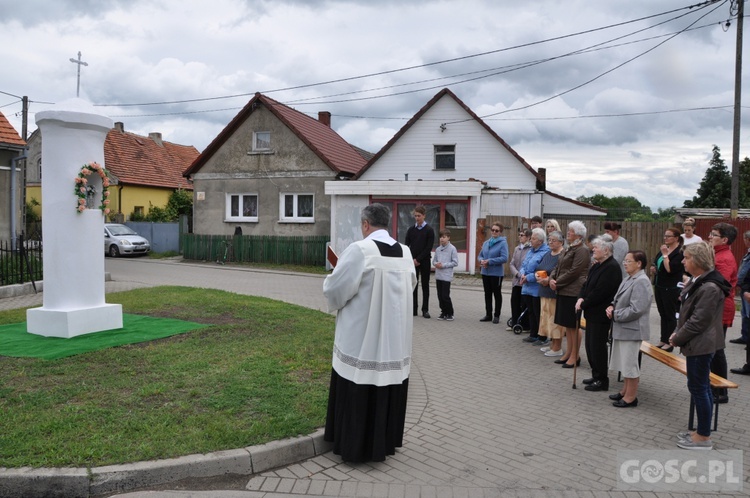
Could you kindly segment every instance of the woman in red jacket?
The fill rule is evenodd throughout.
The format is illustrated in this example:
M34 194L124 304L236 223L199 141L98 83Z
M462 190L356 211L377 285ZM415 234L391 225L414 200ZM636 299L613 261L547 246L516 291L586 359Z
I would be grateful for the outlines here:
M730 293L724 300L722 321L724 338L725 339L727 329L732 326L735 313L735 306L734 299L737 282L738 268L735 258L730 247L736 238L738 231L734 226L728 223L717 223L711 228L710 241L715 253L715 268L731 285ZM727 364L724 347L716 351L711 363L711 372L722 377L727 378ZM715 396L715 403L728 403L727 389L717 389Z

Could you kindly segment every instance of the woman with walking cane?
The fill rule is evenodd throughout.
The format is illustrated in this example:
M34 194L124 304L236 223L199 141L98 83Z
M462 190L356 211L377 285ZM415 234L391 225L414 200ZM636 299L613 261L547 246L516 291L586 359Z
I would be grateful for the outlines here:
M576 364L580 364L580 359L578 353L581 340L575 313L575 303L588 274L590 259L589 250L583 242L587 231L585 225L580 221L573 221L568 226L566 238L569 244L567 248L561 256L556 267L553 271L549 283L550 288L557 292L557 302L555 312L554 323L564 328L567 341L567 349L565 355L554 362L562 364L562 368L573 368Z

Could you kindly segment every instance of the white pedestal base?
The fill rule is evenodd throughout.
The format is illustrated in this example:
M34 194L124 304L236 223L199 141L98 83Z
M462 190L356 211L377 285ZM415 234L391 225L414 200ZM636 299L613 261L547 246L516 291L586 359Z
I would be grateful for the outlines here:
M123 328L122 305L118 304L105 304L97 307L74 310L50 310L42 308L27 309L27 331L33 334L51 337L70 338L81 335L108 330Z

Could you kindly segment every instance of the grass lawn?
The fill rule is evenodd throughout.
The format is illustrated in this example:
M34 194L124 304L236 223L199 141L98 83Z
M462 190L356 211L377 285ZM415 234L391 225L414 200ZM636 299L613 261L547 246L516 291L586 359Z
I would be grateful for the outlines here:
M158 287L108 294L106 302L123 304L124 312L207 323L213 326L164 339L107 349L56 360L0 357L0 467L31 467L96 466L164 458L244 447L282 438L308 434L324 424L333 339L334 319L331 315L277 301L213 290L179 287ZM25 310L0 311L0 324L25 322Z

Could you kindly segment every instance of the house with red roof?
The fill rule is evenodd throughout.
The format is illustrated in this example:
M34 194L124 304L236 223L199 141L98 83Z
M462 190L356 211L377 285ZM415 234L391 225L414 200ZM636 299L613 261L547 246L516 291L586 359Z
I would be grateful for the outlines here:
M359 220L352 219L350 213L359 213L363 206L376 202L388 206L392 213L391 234L403 243L407 229L414 224L413 209L420 204L427 208L426 220L437 232L445 227L451 231L451 241L459 253L458 271L474 272L477 254L484 238L480 221L489 216L510 216L522 220L538 215L545 217L556 215L583 217L605 215L604 210L546 191L545 170L536 170L449 89L445 88L428 101L350 181L327 181L324 192L331 197L331 212L332 220L331 243L334 250L340 252L358 237Z
M0 203L0 240L11 241L23 229L20 224L23 177L19 162L25 151L26 143L6 118L0 111L0 192L4 202ZM15 223L11 223L11 212L15 217ZM11 199L15 201L11 210ZM12 232L12 224L15 229Z
M352 178L365 166L367 153L349 144L331 128L330 113L321 111L316 119L257 92L248 103L216 137L184 173L194 186L193 232L198 234L231 235L239 227L244 235L329 235L331 228L330 198L325 194L325 181Z
M123 122L117 122L107 135L104 146L105 165L111 177L110 196L111 220L125 221L147 215L152 207L165 207L172 192L179 189L192 190L192 185L181 173L201 154L194 146L182 145L163 140L161 133L149 133L148 137L125 131ZM29 145L27 175L27 198L43 202L41 188L41 136L38 129L29 137Z

